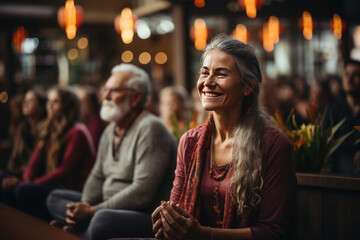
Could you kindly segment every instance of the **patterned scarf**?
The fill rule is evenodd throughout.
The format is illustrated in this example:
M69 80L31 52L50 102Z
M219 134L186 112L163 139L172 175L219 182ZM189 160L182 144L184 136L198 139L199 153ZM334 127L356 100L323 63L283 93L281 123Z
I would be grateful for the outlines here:
M206 155L210 147L213 130L215 126L212 114L211 114L206 124L200 125L200 130L201 134L193 150L191 159L188 171L184 183L180 197L179 203L181 207L190 213L195 219L200 220L200 213L201 205L200 196L201 180L204 167L204 163L206 162ZM228 186L226 192L224 209L223 220L223 224L222 228L229 228L234 227L235 221L234 217L236 210L234 206L232 194ZM232 169L230 166L229 173L231 174Z

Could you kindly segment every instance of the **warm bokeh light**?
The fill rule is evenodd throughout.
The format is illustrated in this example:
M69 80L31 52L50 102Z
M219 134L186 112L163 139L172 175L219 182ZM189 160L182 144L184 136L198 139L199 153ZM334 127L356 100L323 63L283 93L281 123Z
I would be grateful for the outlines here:
M274 49L274 42L271 36L269 25L269 23L267 22L263 25L262 36L263 40L263 44L264 50L268 52L272 52Z
M263 25L263 28L260 35L261 35L263 43L263 47L265 51L270 52L272 52L274 49L274 45L279 42L280 34L280 23L279 19L275 16L270 16L269 20Z
M132 42L134 34L133 30L129 29L125 29L127 30L122 31L121 36L122 39L125 44L130 44Z
M81 7L77 5L75 6L74 0L67 0L65 4L65 7L61 7L58 11L57 15L58 21L59 26L65 29L66 34L68 39L72 39L75 38L76 34L77 28L82 24L83 12Z
M208 32L205 20L200 18L199 18L195 20L194 25L194 40L195 48L200 51L202 51L205 47L207 42Z
M135 23L131 8L124 8L121 13L121 14L116 17L115 20L114 24L115 26L115 30L121 35L122 39L125 44L129 44L132 42L134 34L134 27Z
M67 38L70 40L75 38L77 29L75 25L70 25L68 26L67 26L65 30L67 35Z
M255 1L257 0L244 0L246 7L246 13L249 18L255 18L257 14L256 6L255 5Z
M155 56L155 62L158 64L165 64L167 61L167 55L163 52L158 52Z
M122 61L126 63L128 63L132 61L133 59L133 53L131 51L127 50L128 51L124 51L121 56Z
M238 24L232 34L233 37L238 40L243 42L247 43L249 38L248 32L246 26L242 24Z
M203 8L205 5L205 0L194 0L194 5L199 8Z
M83 49L87 48L88 44L88 39L85 37L83 37L78 40L78 45L79 49Z
M345 23L338 14L334 14L333 17L330 22L330 26L334 34L337 39L341 39L342 37L342 33L344 32L345 28Z
M28 34L24 28L23 26L19 26L13 34L12 41L13 46L15 47L18 52L22 51L21 50L21 47L24 40L25 39L27 38Z
M66 4L65 5L65 13L64 11L65 17L65 22L66 27L65 29L68 39L73 39L76 35L77 28L76 25L76 12L75 5L73 0L67 0Z
M278 43L279 42L280 30L280 23L279 19L275 16L270 16L268 23L269 25L269 30L270 36L273 40L274 43Z
M69 60L75 60L78 56L78 50L75 48L73 48L68 51L68 56Z
M262 6L262 0L238 0L239 4L242 9L245 9L246 13L249 18L256 18L257 14L257 12Z
M142 52L139 56L139 62L142 64L148 64L151 60L151 55L147 52Z
M302 15L302 17L300 22L300 26L302 29L304 38L308 40L312 39L313 34L314 24L311 14L307 11L304 11Z

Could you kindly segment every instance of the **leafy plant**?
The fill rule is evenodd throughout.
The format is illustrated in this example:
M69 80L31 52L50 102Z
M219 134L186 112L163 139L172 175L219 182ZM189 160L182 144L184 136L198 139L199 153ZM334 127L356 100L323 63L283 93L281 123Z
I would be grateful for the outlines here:
M294 163L297 171L306 172L321 172L329 163L330 157L333 153L344 141L352 132L352 131L335 140L333 137L336 132L345 121L347 119L344 119L335 125L331 124L328 129L323 129L322 123L323 119L316 114L317 108L313 103L308 110L308 115L310 120L310 124L303 124L299 127L295 120L295 116L292 112L290 117L291 121L288 128L285 125L281 114L278 110L272 119L275 125L279 127L289 139L293 146L294 154Z

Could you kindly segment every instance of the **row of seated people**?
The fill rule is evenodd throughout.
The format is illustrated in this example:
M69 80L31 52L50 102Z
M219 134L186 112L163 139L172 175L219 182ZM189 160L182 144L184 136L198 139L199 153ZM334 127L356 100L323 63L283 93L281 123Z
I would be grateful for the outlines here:
M103 101L100 113L103 122L93 116L87 125L78 122L81 111L80 104L88 104L84 99L89 97L84 89L78 92L78 96L70 89L59 87L52 88L48 92L47 100L36 90L27 91L23 105L23 110L26 120L19 130L19 139L27 140L13 145L22 149L13 150L13 155L9 162L8 171L1 176L2 180L1 197L3 201L46 221L54 220L51 225L61 227L68 231L80 233L91 239L101 239L113 237L120 232L122 237L131 236L153 236L150 213L160 202L160 200L169 198L175 167L177 143L160 119L145 110L151 90L151 83L147 74L142 70L130 64L122 64L114 67L103 91ZM101 135L105 122L109 124ZM96 211L96 217L88 225ZM94 144L97 136L98 147ZM92 129L97 130L89 134Z
M197 85L202 107L207 111L213 111L206 123L187 132L181 138L177 154L176 141L160 119L144 110L149 97L151 86L148 75L142 70L130 64L122 64L114 67L104 87L102 108L100 112L101 118L110 123L102 134L94 166L88 168L94 161L93 148L85 128L74 122L72 126L82 137L73 143L58 131L41 141L41 131L31 160L15 189L16 206L27 212L51 222L55 226L74 232L90 239L107 239L117 237L154 237L164 239L291 239L296 236L295 215L296 181L292 157L292 148L285 136L270 123L266 114L259 106L258 100L262 78L258 62L253 49L246 44L225 36L217 36L206 48L203 54L200 74ZM59 92L67 90L58 88L50 91L48 97L48 117L44 124L55 129L71 129L57 113L65 110L65 101ZM70 174L58 174L57 170L65 162L66 146L79 150L74 145L80 141L89 148L81 150L79 164L69 164ZM64 177L62 182L40 182L39 179L47 179L51 174ZM63 147L47 144L56 136L61 136ZM74 184L74 178L83 176L84 186ZM45 176L38 177L37 171L41 171ZM41 160L33 160L38 153ZM84 171L90 173L88 177L83 175ZM71 99L71 93L65 97ZM62 160L56 153L61 153ZM75 167L80 166L83 172ZM37 165L36 170L30 168ZM67 111L66 116L72 116Z

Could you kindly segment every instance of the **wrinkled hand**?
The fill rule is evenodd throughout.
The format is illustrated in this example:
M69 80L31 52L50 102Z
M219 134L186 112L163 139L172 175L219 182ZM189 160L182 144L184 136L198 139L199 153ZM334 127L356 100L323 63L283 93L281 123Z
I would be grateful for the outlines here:
M89 203L85 202L78 202L76 203L71 203L67 205L66 218L67 225L68 224L74 226L77 230L81 230L86 228L94 214L94 207L92 207Z
M156 208L152 214L152 218L153 232L155 233L155 237L158 239L162 239L163 235L162 223L160 214L161 210L161 204L160 206ZM163 203L164 201L160 202Z
M20 179L15 176L7 176L9 177L5 177L2 182L2 188L5 190L10 190L14 188L19 183Z
M200 238L201 232L201 226L198 221L193 218L189 213L181 208L177 204L166 202L161 204L159 212L162 226L162 234L164 239L170 239L168 240L177 239L196 239Z

